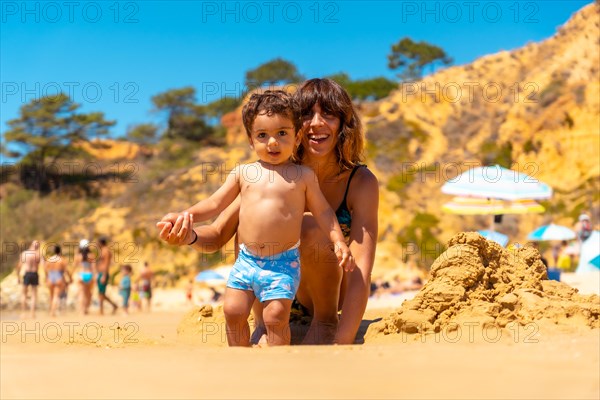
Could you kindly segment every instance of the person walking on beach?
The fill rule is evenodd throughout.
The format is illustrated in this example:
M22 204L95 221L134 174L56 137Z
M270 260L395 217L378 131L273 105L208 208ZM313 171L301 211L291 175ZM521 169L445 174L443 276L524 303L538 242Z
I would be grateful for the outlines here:
M289 321L291 306L300 282L300 256L299 251L302 220L306 208L312 212L321 230L326 233L334 246L339 266L347 270L353 270L353 260L342 231L334 213L319 188L317 179L312 169L294 163L292 158L299 140L298 131L302 125L297 104L289 94L281 90L253 94L243 109L242 117L250 145L258 157L258 161L236 167L228 176L224 184L209 199L202 201L189 209L174 225L177 232L183 222L203 221L219 214L240 195L239 240L239 253L230 275L225 292L224 305L227 338L229 346L250 346L248 318L256 298L263 306L261 317L265 325L268 345L284 345L290 343ZM194 244L199 236L192 228L184 232L188 244ZM161 227L165 230L171 230L171 224L162 222Z
M25 313L27 303L28 289L31 288L30 318L35 318L35 314L37 299L37 288L39 284L39 276L38 272L40 264L42 260L40 252L40 242L34 239L29 248L21 253L18 263L15 269L17 274L19 283L23 284L21 307L23 313ZM24 270L23 280L21 283L21 270Z
M121 267L121 272L123 275L120 281L119 290L120 294L122 298L122 307L126 315L129 313L129 301L131 293L132 287L131 277L132 273L132 269L131 265L127 264Z
M112 255L107 245L107 239L102 237L99 241L100 249L99 259L97 265L97 282L99 297L99 311L102 316L104 313L104 301L107 301L113 308L113 314L117 312L118 306L106 294L107 287L109 283L110 273L110 267L112 259Z
M188 305L193 306L193 290L194 288L193 279L189 279L188 283L186 286L186 297Z
M96 261L95 257L91 252L89 246L89 241L86 239L81 239L79 243L78 251L75 257L75 263L77 270L77 277L80 288L80 307L82 314L87 315L91 304L91 300L93 284L93 279L95 271Z
M140 273L140 301L141 299L140 309L146 309L147 312L151 311L152 287L153 277L153 273L149 266L148 262L144 262L143 268ZM144 307L144 302L146 303Z
M61 255L61 248L59 245L55 245L53 249L54 254L45 262L45 268L47 283L50 293L50 314L52 317L56 316L56 311L59 305L61 293L65 290L67 283L66 275L68 274L66 259Z

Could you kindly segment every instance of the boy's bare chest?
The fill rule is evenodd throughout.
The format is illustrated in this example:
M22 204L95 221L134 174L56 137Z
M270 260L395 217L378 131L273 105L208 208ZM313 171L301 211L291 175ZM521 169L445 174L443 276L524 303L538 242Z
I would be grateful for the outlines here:
M304 197L304 184L300 176L296 175L294 169L289 169L289 171L279 171L261 170L261 173L253 175L246 173L241 182L241 189L242 195L253 195L264 197L281 197L285 199L289 199L299 197Z

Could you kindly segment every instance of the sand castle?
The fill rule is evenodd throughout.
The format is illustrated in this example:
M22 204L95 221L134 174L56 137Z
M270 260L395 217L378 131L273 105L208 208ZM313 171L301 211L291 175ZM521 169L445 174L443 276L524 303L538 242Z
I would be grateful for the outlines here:
M560 329L599 328L600 298L596 295L583 296L575 289L563 283L547 280L546 267L542 264L539 252L531 247L508 250L474 232L456 234L449 242L448 249L432 264L430 280L413 299L405 301L399 309L381 321L370 326L365 339L376 336L400 333L415 334L426 334L472 326L484 329L489 327L509 328L512 322L522 326L532 323L545 329L556 325Z

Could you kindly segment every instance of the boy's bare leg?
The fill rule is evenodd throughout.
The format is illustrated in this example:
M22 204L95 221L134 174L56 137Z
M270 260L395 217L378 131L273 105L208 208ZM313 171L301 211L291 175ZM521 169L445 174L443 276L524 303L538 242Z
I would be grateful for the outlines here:
M286 299L276 299L272 300L264 301L263 319L267 332L267 342L269 346L285 345L289 345L291 340L291 334L289 324L292 300Z
M266 330L263 318L263 305L257 300L255 300L252 308L252 312L254 317L255 325L254 330L251 337L251 344L266 344L267 342Z
M248 322L248 318L254 302L255 296L253 292L227 287L224 296L224 304L223 308L226 320L226 333L229 346L250 346L250 330Z

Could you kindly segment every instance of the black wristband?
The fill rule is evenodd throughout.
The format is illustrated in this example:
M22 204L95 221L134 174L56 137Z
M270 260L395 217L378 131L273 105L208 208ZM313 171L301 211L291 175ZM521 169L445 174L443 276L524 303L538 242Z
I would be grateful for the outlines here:
M194 231L196 230L191 231L193 232L195 236L193 241L187 245L189 246L193 245L198 239L198 236L196 232Z

